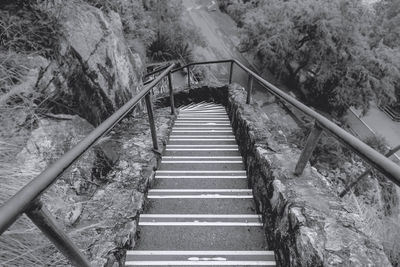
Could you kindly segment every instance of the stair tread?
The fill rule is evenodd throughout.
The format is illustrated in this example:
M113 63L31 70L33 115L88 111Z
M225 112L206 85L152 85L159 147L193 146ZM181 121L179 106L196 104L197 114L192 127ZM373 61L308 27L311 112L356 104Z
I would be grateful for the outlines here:
M225 108L218 104L202 102L190 104L181 108L151 188L148 192L145 208L138 222L139 236L134 251L127 251L126 266L272 266L276 265L273 251L267 251L261 217L257 214L252 192L248 187L246 171Z

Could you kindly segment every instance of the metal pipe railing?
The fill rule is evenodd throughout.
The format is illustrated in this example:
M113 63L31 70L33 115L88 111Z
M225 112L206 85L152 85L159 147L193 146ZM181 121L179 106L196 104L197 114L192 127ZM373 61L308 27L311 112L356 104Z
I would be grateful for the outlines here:
M170 72L174 66L174 63L168 67L156 78L147 85L135 96L97 127L75 146L55 162L48 167L38 176L32 180L0 207L0 235L24 213L28 213L28 217L33 218L36 225L45 225L46 227L40 228L49 238L54 243L60 248L60 246L64 248L61 252L78 266L88 266L87 261L67 237L55 224L55 220L48 213L41 210L41 205L35 204L40 202L40 195L47 189L58 179L63 172L67 169L86 151L91 147L103 136L108 132L129 113L131 112L142 99L149 95L151 89L166 76L171 80ZM152 132L154 149L157 144L152 108L147 97L150 127ZM173 104L173 91L170 87L171 99L171 104ZM172 81L168 82L172 87ZM71 255L75 255L73 259Z
M229 82L232 82L233 69L234 63L249 75L247 94L247 103L250 103L251 99L252 87L254 79L270 93L277 97L285 103L290 105L315 120L316 127L320 128L325 132L331 135L345 146L349 148L359 156L397 185L400 186L400 167L396 164L366 144L343 129L325 117L265 80L253 71L235 59L229 59L225 60L206 61L191 63L172 70L171 73L193 66L198 65L213 64L230 63L229 74ZM295 169L295 174L300 175L303 171L321 135L316 133L316 129L310 133L312 136L308 138L306 146L299 159ZM188 85L190 88L190 80L188 80Z
M315 120L316 124L344 145L349 148L359 156L397 185L400 186L400 166L399 166L375 150L328 119L279 89L259 76L241 63L236 60L233 60L238 66L252 76L271 93L288 104L289 104ZM300 157L299 161L307 162L312 153L302 153L308 158ZM316 137L313 142L307 142L307 144L316 147L312 144L318 142L319 136L314 134ZM296 172L296 174L301 174L303 170L299 168ZM309 148L305 146L304 150L309 150Z
M232 82L234 63L249 75L246 103L250 103L254 79L270 93L274 95L287 104L292 106L315 120L314 127L307 140L306 145L293 172L299 176L303 171L323 131L327 132L353 151L397 185L400 186L400 167L396 164L331 121L263 79L257 74L238 61L229 59L229 60L206 61L193 63L174 69L174 64L148 74L153 75L162 72L157 78L146 82L143 90L101 124L79 143L53 164L19 191L0 208L0 236L21 214L26 213L65 255L77 266L89 266L87 261L62 231L56 227L54 221L46 211L40 210L40 195L57 180L57 178L100 138L110 130L130 112L145 97L152 136L154 149L158 148L156 131L155 133L153 110L151 103L150 90L166 76L168 76L168 85L170 94L171 114L175 114L174 100L171 73L187 68L190 72L190 66L212 64L230 63L229 74L229 83ZM187 84L190 88L190 77Z

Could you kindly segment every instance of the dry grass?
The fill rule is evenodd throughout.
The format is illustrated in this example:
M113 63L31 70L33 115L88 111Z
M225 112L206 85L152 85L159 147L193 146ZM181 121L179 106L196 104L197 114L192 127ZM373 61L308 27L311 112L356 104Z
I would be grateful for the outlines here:
M365 223L364 231L369 235L379 241L382 245L386 254L393 265L394 266L400 266L400 223L398 219L399 213L391 216L383 216L379 203L375 206L371 206L371 204L364 203L362 199L357 198L353 193L349 198L351 198L351 203L355 203L362 218Z
M40 112L40 104L36 100L40 98L39 94L31 91L32 88L27 87L24 83L27 74L31 68L26 60L27 54L22 55L10 51L6 52L0 52L0 165L0 205L7 200L15 193L28 183L31 178L35 177L39 173L25 173L22 175L19 167L16 163L15 159L17 155L25 145L30 133L36 124L38 114L36 113ZM0 237L0 266L54 266L65 259L59 254L54 247L40 232L30 221L26 216L23 216L4 233Z

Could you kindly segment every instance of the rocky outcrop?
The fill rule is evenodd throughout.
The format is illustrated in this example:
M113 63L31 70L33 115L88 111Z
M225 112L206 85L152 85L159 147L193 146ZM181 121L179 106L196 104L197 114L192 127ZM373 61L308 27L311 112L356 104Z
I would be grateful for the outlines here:
M105 12L80 0L71 1L39 1L35 6L45 14L55 18L57 25L58 32L54 32L58 40L56 47L51 47L52 54L46 58L34 54L26 55L17 53L13 55L22 66L21 71L21 81L0 97L0 105L5 104L11 97L22 95L39 105L41 112L46 111L58 114L77 114L95 126L99 124L137 93L142 84L141 79L144 68L141 56L130 49L124 36L121 19L118 13L111 11Z
M48 119L41 119L38 123L38 128L33 131L26 145L16 158L19 176L19 181L25 181L24 184L39 174L49 165L55 161L75 145L89 133L93 130L93 126L83 119L78 116L63 115ZM107 172L103 169L110 166L112 157L105 157L105 152L99 146L86 152L56 183L45 195L43 200L54 216L58 218L66 225L73 225L79 217L82 210L82 204L76 205L74 203L80 203L96 190L99 181L97 181L97 174Z
M147 115L145 114L123 122L115 131L119 133L111 138L122 146L117 152L119 160L105 179L106 183L100 186L89 200L83 204L83 211L80 218L71 230L73 232L77 229L86 229L73 236L75 242L87 252L92 262L92 266L124 266L124 252L128 249L132 249L135 245L135 239L137 238L136 227L138 215L143 207L145 194L149 185L154 177L154 170L158 167L159 156L152 149L152 142ZM172 118L169 114L170 108L164 108L155 110L155 120L160 149L166 144L172 124Z
M256 106L245 104L246 97L244 89L232 85L229 89L229 99L228 110L241 151L246 160L246 165L258 209L263 214L264 226L268 243L276 252L277 260L282 266L391 266L380 244L364 232L364 223L356 212L342 201L332 190L328 180L308 164L302 176L294 176L293 171L301 151L288 145L284 133L277 128L275 122L266 115Z
M105 138L97 145L86 152L43 194L42 201L60 225L90 260L93 266L123 266L124 260L124 251L135 247L137 217L144 205L144 195L154 176L154 170L158 167L159 155L152 150L152 140L146 113L134 118L128 118L124 120ZM17 189L15 183L22 187L58 158L75 145L94 128L88 122L77 116L63 115L40 120L39 127L32 132L26 146L17 156L18 172L15 178L7 181L13 184L15 190L9 192L11 196ZM160 145L166 144L172 123L172 119L169 108L155 109L155 122ZM37 253L45 253L48 257L57 259L57 266L69 266L67 259L57 251L49 249ZM7 266L24 266L36 261L34 252L21 259L16 264L11 260ZM38 246L44 243L45 237L36 230L32 232L28 239L30 243ZM27 228L37 229L24 217L12 227L18 232ZM15 235L10 239L0 240L0 247L5 247L4 242L13 242L24 239ZM102 169L115 161L112 168ZM8 183L1 186L9 187Z
M35 85L37 90L45 95L49 100L49 105L53 113L60 113L77 114L84 118L92 124L97 125L110 115L127 101L139 90L143 68L142 60L138 54L130 50L123 35L121 19L117 13L112 11L104 13L100 10L81 1L64 1L51 7L46 6L46 12L55 13L61 29L60 45L54 56L55 60L39 65L42 70Z

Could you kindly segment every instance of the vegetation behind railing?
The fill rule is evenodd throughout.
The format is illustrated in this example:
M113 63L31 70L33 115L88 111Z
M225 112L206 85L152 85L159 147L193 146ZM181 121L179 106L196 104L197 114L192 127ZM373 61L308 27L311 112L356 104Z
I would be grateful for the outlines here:
M152 136L154 149L158 151L157 137L154 122L150 90L164 78L168 76L168 84L170 96L171 113L175 114L172 80L171 73L186 69L189 74L193 66L199 65L222 64L229 64L229 84L233 80L234 64L248 73L247 96L247 103L250 105L254 80L258 82L262 87L285 103L297 109L314 120L314 126L308 138L294 171L295 175L300 175L310 158L323 131L328 133L358 155L373 167L397 185L400 185L400 167L389 159L341 128L331 121L279 89L236 60L227 60L209 61L192 63L173 69L174 64L158 70L150 75L161 73L157 78L147 82L143 90L101 124L77 145L33 180L17 193L0 208L0 235L24 212L75 266L90 266L88 261L62 230L58 228L55 221L44 207L40 201L40 195L57 180L60 175L100 138L114 127L120 121L133 110L140 101L145 97ZM187 86L191 88L191 81L189 77Z

